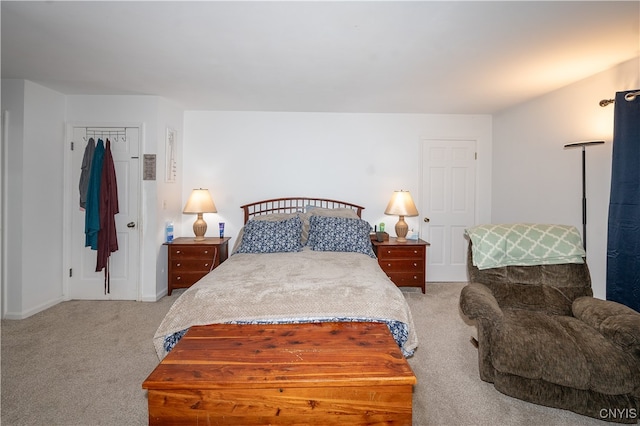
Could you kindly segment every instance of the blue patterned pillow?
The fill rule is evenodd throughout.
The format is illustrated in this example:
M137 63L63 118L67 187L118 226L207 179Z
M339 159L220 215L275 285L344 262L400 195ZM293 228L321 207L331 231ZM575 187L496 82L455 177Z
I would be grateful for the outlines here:
M301 238L302 226L302 220L297 216L292 218L280 221L272 221L252 220L247 223L244 228L241 245L237 252L240 253L265 253L288 252L297 252L302 250Z
M361 219L337 217L326 217L313 215L310 219L310 226L308 244L312 250L319 251L354 252L362 253L375 258L372 248L371 240L369 234L371 230L369 223Z

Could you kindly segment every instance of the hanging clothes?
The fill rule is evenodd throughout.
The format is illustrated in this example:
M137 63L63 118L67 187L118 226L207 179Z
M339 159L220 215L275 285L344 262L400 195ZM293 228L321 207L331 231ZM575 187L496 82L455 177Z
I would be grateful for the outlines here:
M117 183L115 171L115 167L112 154L110 140L107 138L102 167L99 202L100 230L98 234L98 248L96 268L96 273L105 269L105 294L110 292L109 267L109 258L112 253L118 250L117 233L115 221L115 215L119 213Z
M90 138L85 148L81 169L81 173L79 183L79 204L81 209L86 209L86 203L90 174L91 167L95 150L95 142L94 138Z
M98 142L95 148L92 160L87 192L87 197L85 209L85 246L94 250L98 250L98 233L100 229L100 192L102 169L105 149L103 140L98 138Z
M608 228L606 298L628 306L636 311L640 311L640 169L640 97L627 101L624 96L630 92L617 92L615 99L612 171Z

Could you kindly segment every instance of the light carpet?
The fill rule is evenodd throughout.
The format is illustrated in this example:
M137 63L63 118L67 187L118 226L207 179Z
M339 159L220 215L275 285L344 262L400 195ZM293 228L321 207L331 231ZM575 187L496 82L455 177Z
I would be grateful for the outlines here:
M1 399L0 420L2 425L148 425L146 392L140 385L159 362L152 343L152 337L161 320L181 291L176 292L156 303L121 301L67 301L26 319L18 321L3 320L1 339ZM419 340L419 348L409 362L418 380L414 393L414 425L599 425L610 424L566 411L531 404L501 394L490 384L481 381L478 374L477 353L469 338L475 335L475 328L465 323L458 309L458 298L464 283L428 283L425 295L410 290L404 293L411 307Z

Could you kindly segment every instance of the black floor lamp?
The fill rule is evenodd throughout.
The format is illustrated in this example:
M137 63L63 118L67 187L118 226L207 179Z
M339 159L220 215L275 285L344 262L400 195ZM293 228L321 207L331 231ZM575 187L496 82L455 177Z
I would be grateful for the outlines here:
M569 148L582 147L582 209L583 239L583 246L586 252L586 242L587 238L586 233L587 213L586 190L586 147L591 145L604 144L604 141L585 141L583 142L577 142L564 145L564 148Z

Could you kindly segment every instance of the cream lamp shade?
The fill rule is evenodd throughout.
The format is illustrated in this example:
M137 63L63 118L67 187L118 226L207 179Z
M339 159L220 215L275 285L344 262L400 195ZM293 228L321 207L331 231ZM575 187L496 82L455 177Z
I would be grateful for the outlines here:
M195 241L204 241L207 228L207 224L203 218L203 213L216 213L217 211L216 207L208 190L200 188L193 190L183 210L183 213L194 213L198 215L196 220L193 225L193 228L195 236Z
M399 215L399 220L395 226L395 230L397 237L396 242L406 242L406 236L408 232L408 226L404 220L404 216L416 216L419 214L411 195L409 191L394 191L391 199L385 211L385 214L392 215Z

